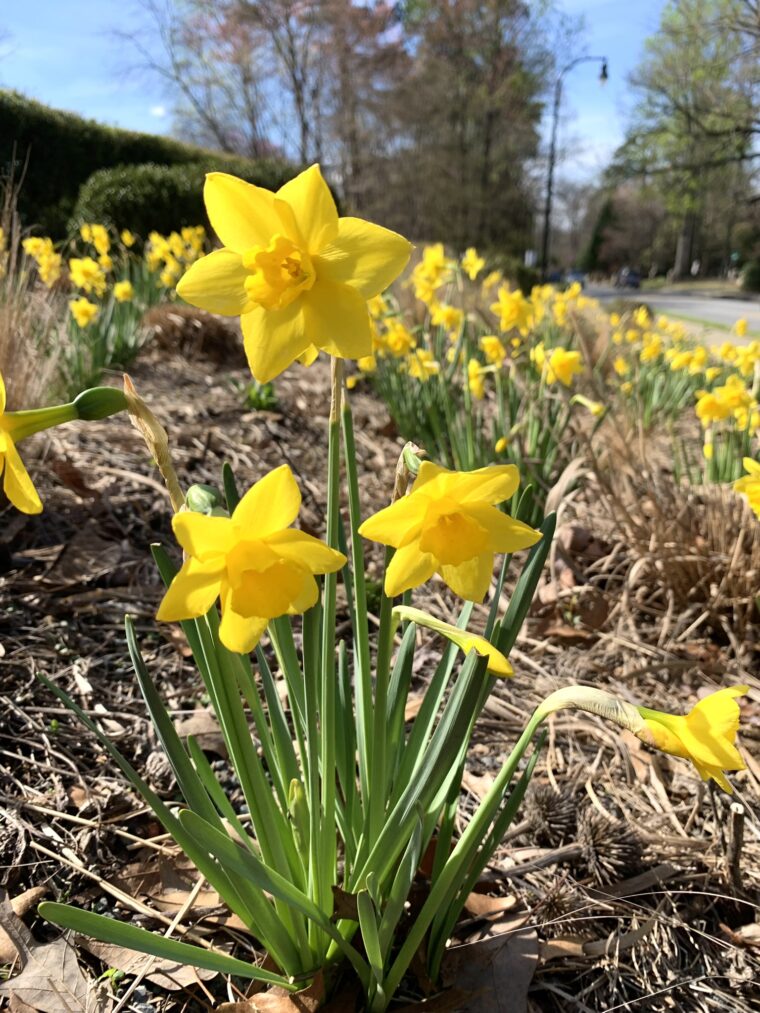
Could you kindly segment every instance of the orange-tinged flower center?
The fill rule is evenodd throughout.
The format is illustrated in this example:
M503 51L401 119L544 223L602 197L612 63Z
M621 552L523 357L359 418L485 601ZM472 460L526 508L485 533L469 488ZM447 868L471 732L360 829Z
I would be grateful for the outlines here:
M458 565L488 550L489 541L488 532L454 500L445 497L430 504L425 515L419 544L422 551L431 553L442 565Z
M316 279L315 273L308 253L297 246L289 238L276 234L267 247L255 247L243 253L243 264L251 273L245 281L245 288L251 300L267 309L281 309L289 305L303 292L311 288Z

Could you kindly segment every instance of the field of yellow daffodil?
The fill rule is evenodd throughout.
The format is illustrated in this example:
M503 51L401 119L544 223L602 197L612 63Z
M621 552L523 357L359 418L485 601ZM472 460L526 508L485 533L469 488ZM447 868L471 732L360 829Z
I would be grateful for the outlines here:
M199 228L145 237L88 223L63 247L37 236L1 243L3 299L45 298L63 314L48 407L20 404L11 361L0 360L0 456L6 525L22 539L3 545L7 602L0 619L11 740L1 754L15 816L7 833L12 896L33 890L39 938L0 989L33 1007L29 952L62 991L97 997L98 1009L185 1008L188 1002L229 1009L406 1008L487 1008L509 978L517 1009L563 1009L582 992L586 1009L609 1009L667 991L686 1010L694 977L730 979L733 1009L751 1010L758 962L751 942L758 874L755 810L760 768L751 748L760 684L756 675L760 553L760 346L738 321L732 342L702 344L681 324L633 304L609 314L577 285L520 291L473 248L456 259L440 243L420 249L380 225L340 214L316 164L273 193L220 172L208 174L204 196L213 238ZM275 409L246 411L234 373L148 345L144 311L167 300L240 321L241 342L257 391L272 383ZM96 984L76 962L63 973L61 927L110 969ZM52 328L33 351L47 355ZM121 386L111 373L133 362Z

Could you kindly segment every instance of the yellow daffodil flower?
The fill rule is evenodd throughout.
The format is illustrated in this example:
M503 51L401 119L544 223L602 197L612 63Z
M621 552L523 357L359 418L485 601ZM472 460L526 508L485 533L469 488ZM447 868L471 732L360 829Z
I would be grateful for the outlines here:
M748 328L748 323L746 318L739 318L734 325L734 331L738 337L742 337L746 336Z
M698 702L686 716L674 715L642 707L636 707L644 722L644 727L634 733L643 741L667 753L691 760L703 780L712 779L730 795L733 791L723 771L743 770L745 766L735 746L735 741L739 726L739 708L735 698L748 693L746 685L722 689L709 695Z
M595 417L599 417L603 415L606 409L604 405L598 402L592 400L580 394L576 394L571 398L571 403L578 403L584 407Z
M507 353L505 347L497 335L486 335L480 338L480 346L487 360L494 365L501 365L506 357Z
M317 165L313 165L274 193L222 172L207 174L204 197L209 218L224 247L195 262L179 282L177 291L185 301L213 312L240 317L247 356L252 373L259 382L269 382L312 345L338 357L359 359L372 353L368 300L381 293L399 274L409 258L411 246L401 235L357 218L339 217L330 191Z
M85 297L81 297L77 299L69 301L69 307L71 314L79 327L84 328L88 326L98 314L98 307L92 303Z
M257 482L244 496L229 518L186 512L177 513L172 520L174 534L188 557L172 582L158 610L157 618L163 622L201 617L221 597L222 616L220 630L221 641L230 651L247 654L257 643L270 620L285 614L301 614L318 602L319 590L313 575L336 572L346 563L346 557L310 535L290 527L297 517L301 502L300 492L289 466L282 465Z
M119 302L127 302L132 300L134 296L134 290L132 284L129 280L122 280L114 284L113 289L114 298Z
M517 329L523 336L527 335L533 323L533 308L531 302L527 300L520 289L511 292L507 285L502 285L497 292L498 300L490 306L491 311L497 315L500 320L499 327L502 332L506 332L512 329Z
M487 670L493 675L504 677L512 676L514 671L508 660L496 647L483 637L469 632L451 624L442 621L419 609L406 606L398 606L392 610L396 619L406 620L439 633L455 644L466 654L473 650L481 656L488 658Z
M461 266L472 282L476 280L478 273L485 267L485 259L479 255L477 251L474 247L470 247L466 251L461 260Z
M135 244L136 240L136 236L128 229L123 229L120 234L120 238L123 245L127 248L131 248Z
M705 697L694 706L687 716L675 715L631 704L605 691L585 686L571 686L555 691L537 708L536 716L542 719L561 709L576 708L598 715L630 731L643 742L669 754L691 760L703 780L712 779L730 795L732 788L725 775L725 771L744 770L745 766L735 745L740 713L736 698L749 692L746 686L724 688Z
M72 258L68 265L72 283L76 287L81 289L86 293L94 293L101 296L104 292L106 287L106 278L102 267L91 257Z
M3 478L3 491L13 506L24 514L36 514L42 512L42 504L30 477L15 447L13 417L5 414L6 398L6 391L2 375L0 372L0 472Z
M490 583L495 553L511 552L531 546L541 538L541 533L499 511L495 505L510 498L519 486L519 475L515 465L496 465L469 472L454 472L424 460L410 493L366 520L359 529L361 536L396 548L385 577L385 594L396 596L427 581L437 572L454 592L465 599L483 601Z
M734 490L746 497L750 507L760 519L760 462L756 461L749 457L743 457L743 466L746 474L733 483Z
M436 375L440 372L440 365L435 359L432 353L425 349L418 349L411 352L407 360L407 370L410 376L425 383L431 376Z
M552 385L558 380L566 387L570 386L575 375L583 372L580 353L560 348L552 349L548 356L542 341L531 350L531 360L542 373L548 385Z
M630 369L629 365L625 359L621 356L617 356L613 362L613 367L616 374L621 377L625 376L629 373Z
M476 358L470 358L468 362L467 369L468 388L473 397L477 400L482 400L485 395L485 387L483 379L484 375L484 369Z
M506 436L502 436L497 439L494 449L497 454L500 454L505 452L509 444L509 440Z

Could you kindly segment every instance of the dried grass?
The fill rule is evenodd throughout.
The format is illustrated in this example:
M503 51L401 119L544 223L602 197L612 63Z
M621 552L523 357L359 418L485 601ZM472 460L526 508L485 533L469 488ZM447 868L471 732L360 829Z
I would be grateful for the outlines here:
M0 183L0 225L5 236L7 249L0 277L0 370L6 382L9 410L36 407L42 402L54 381L58 356L64 338L65 302L59 292L47 289L36 281L21 250L22 229L17 209L17 199L20 186L12 177Z

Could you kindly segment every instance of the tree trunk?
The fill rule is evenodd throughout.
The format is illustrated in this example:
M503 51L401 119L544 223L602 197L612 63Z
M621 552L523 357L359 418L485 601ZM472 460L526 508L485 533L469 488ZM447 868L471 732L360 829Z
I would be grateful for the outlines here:
M685 214L677 243L673 273L673 279L678 280L690 277L695 220L694 213L690 211Z

